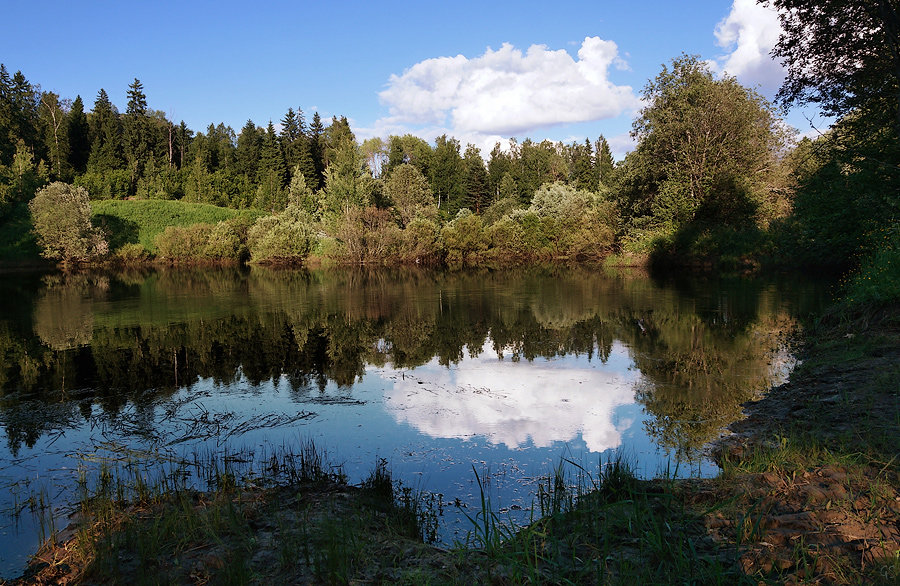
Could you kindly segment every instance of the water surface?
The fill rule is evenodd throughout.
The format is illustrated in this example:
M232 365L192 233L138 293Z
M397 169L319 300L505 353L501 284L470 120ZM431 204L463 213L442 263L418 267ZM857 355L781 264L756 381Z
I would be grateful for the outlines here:
M741 414L741 404L786 376L793 362L783 340L802 314L819 309L824 293L818 286L791 279L650 278L646 275L558 267L509 271L437 272L411 270L323 271L204 269L58 275L4 275L0 281L0 485L0 576L15 576L38 545L39 531L25 501L38 492L53 503L60 518L75 499L78 472L138 461L146 468L203 454L243 450L257 454L312 439L357 482L383 457L404 485L444 495L441 540L463 539L469 524L452 503L475 507L476 473L487 481L495 506L522 522L529 517L538 480L564 457L592 469L614 452L624 453L642 474L714 474L715 465L702 458L702 447Z

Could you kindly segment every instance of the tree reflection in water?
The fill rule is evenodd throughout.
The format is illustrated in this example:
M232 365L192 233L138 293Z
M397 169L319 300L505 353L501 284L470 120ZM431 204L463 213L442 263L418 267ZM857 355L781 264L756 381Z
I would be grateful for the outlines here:
M446 431L447 417L421 423L427 433L450 435L476 432L459 422L479 409L486 420L522 419L522 411L531 409L546 416L496 434L497 441L514 444L526 437L537 443L551 441L543 432L566 419L546 413L560 400L552 361L574 356L605 364L618 347L640 375L623 375L614 391L583 396L584 403L566 406L561 412L589 413L596 403L618 404L636 397L651 416L647 431L663 445L687 452L700 446L740 414L740 404L776 380L779 337L795 325L794 317L816 292L796 282L781 284L758 280L655 281L642 274L608 273L588 268L538 267L524 270L459 272L378 269L356 270L187 269L45 277L32 289L20 284L3 297L12 301L0 311L0 413L11 449L32 444L56 423L42 419L36 406L52 405L57 418L87 417L95 406L113 416L128 404L159 404L199 377L224 385L242 378L253 385L284 380L300 401L329 393L329 380L347 395L372 366L408 369L432 365L453 366L468 358L481 361L478 369L464 371L447 393L427 398L423 413L454 413L460 428ZM588 418L581 422L598 447L616 443L616 426ZM502 400L489 394L464 407L465 396L480 388L491 390L500 383L531 389ZM387 402L398 401L411 390L395 385ZM541 363L539 370L516 371L516 363Z

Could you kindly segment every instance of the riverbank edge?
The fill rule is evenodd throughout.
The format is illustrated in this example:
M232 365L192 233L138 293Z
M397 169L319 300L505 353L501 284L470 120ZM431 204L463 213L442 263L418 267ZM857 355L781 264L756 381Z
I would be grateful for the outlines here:
M356 549L352 575L298 574L288 566L280 573L251 575L252 581L288 578L313 581L330 576L336 581L468 583L472 580L511 584L530 577L546 582L585 581L623 583L648 578L647 567L662 567L674 581L718 578L746 583L895 583L900 576L900 451L897 427L900 415L900 309L897 305L880 309L828 315L804 334L800 356L804 361L788 381L746 406L747 417L735 423L710 449L724 470L716 479L628 481L626 489L614 495L604 488L582 495L571 509L562 508L512 535L495 526L497 541L488 535L491 516L475 517L486 529L474 548L447 551L383 528L384 515L368 516L363 534L350 539ZM9 584L65 583L84 575L72 557L76 543L92 525L81 518L40 548L26 573ZM357 511L371 510L359 489L329 482L320 485L244 491L239 501L258 507L301 500L310 504L305 510L333 510L335 498ZM190 559L192 581L207 579L224 569L215 543L191 545L201 555ZM252 539L257 544L271 541L272 523L256 523ZM640 517L650 523L640 534L626 535ZM158 522L163 514L158 508L145 514L142 522ZM605 519L602 531L593 527L597 518Z

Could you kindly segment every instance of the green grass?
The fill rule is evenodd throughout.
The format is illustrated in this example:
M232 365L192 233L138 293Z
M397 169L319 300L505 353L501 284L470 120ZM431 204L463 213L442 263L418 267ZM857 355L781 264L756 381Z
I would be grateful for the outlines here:
M258 210L237 210L219 207L213 205L164 200L103 200L92 202L92 217L95 224L102 226L109 232L110 248L114 251L125 243L138 243L150 251L155 251L154 239L169 226L187 226L199 223L214 224L243 214L254 219L266 215L266 212Z
M540 516L521 529L490 510L491 502L477 473L476 478L481 495L481 511L468 517L472 528L463 546L468 553L474 548L489 558L489 579L503 583L604 584L738 584L755 582L741 573L735 562L736 554L720 549L706 537L700 513L687 508L675 482L665 478L654 481L641 481L635 477L632 465L619 454L601 465L596 474L565 458L540 483L535 511Z

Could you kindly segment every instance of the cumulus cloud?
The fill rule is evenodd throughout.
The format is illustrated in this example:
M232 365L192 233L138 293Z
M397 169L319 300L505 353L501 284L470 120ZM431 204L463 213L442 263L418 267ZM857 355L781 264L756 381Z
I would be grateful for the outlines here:
M714 33L717 40L717 45L729 52L712 62L714 68L734 76L744 85L758 86L767 94L771 95L780 85L784 78L785 72L781 64L770 56L770 52L775 45L782 30L775 10L766 6L757 4L756 0L734 0L729 15L718 23Z
M637 97L631 87L615 85L607 78L611 67L624 68L616 43L595 37L586 37L580 47L576 59L564 50L552 50L543 45L533 45L524 52L507 43L498 50L487 49L483 55L471 59L461 55L428 59L414 65L400 75L392 75L380 98L389 108L390 116L378 122L382 125L416 125L450 129L455 136L511 136L549 126L611 118L637 107Z
M385 406L398 422L408 423L426 435L438 438L464 438L476 435L511 448L522 447L530 441L537 447L547 447L554 443L574 440L580 433L589 451L600 452L620 445L622 432L632 421L616 421L615 412L618 407L635 403L634 386L639 377L627 369L627 351L616 344L611 361L623 361L623 368L603 368L591 363L574 365L563 361L537 361L530 363L514 363L491 358L491 348L486 346L480 357L467 359L450 370L435 363L419 368L403 377L391 376L393 383L385 392Z

